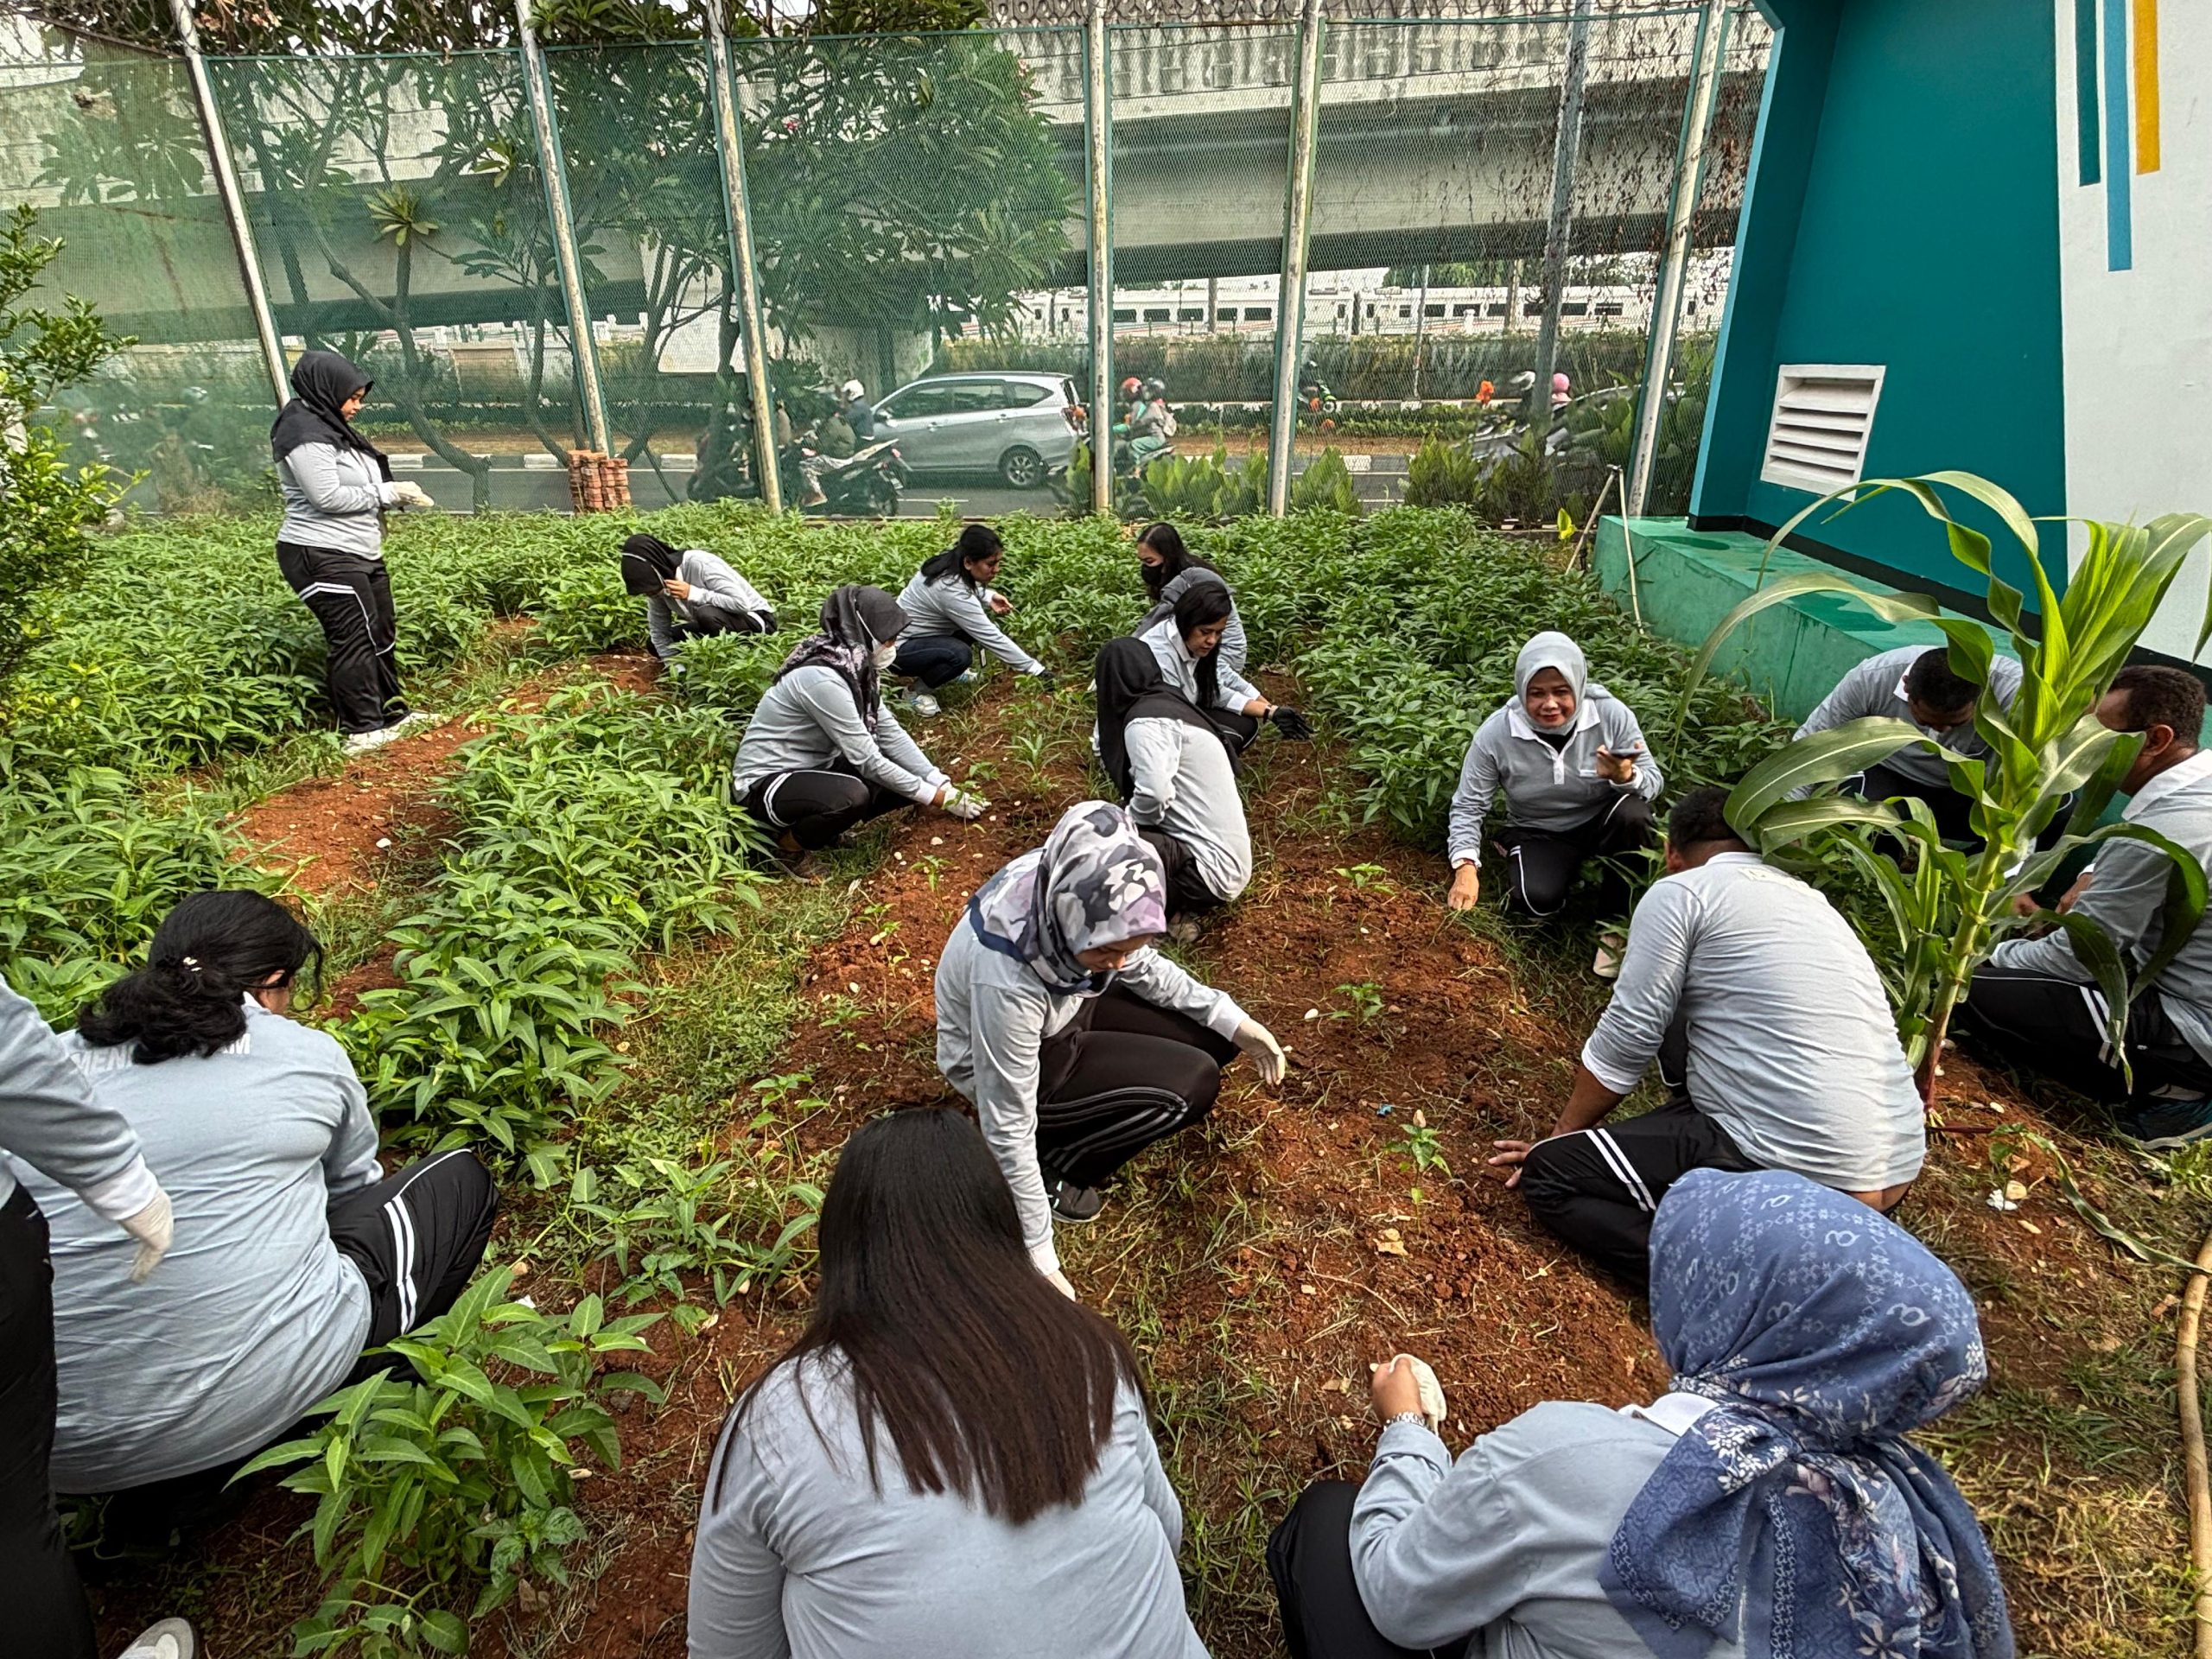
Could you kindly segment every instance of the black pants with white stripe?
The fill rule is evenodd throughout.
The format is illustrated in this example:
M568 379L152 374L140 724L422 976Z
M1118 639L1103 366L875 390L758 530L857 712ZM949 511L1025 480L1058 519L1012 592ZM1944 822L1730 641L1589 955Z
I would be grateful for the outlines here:
M1639 1289L1649 1284L1648 1253L1652 1217L1657 1204L1676 1179L1695 1167L1743 1172L1758 1168L1715 1121L1680 1096L1642 1116L1545 1140L1529 1152L1519 1185L1532 1215L1564 1242Z
M49 1473L58 1397L48 1224L28 1192L18 1185L0 1211L0 1607L4 1607L11 1652L61 1659L97 1659L93 1626L54 1503Z
M2042 973L1986 963L1976 970L1961 1012L1961 1031L2012 1064L2036 1071L2106 1104L2120 1104L2132 1096L2108 1040L2106 998L2095 987ZM2133 1072L2135 1100L2212 1098L2212 1067L2179 1035L2155 988L2145 987L2131 999L2125 1033L2126 1051Z
M498 1188L484 1166L467 1149L454 1149L408 1166L374 1185L332 1200L326 1213L333 1242L361 1273L370 1289L372 1316L366 1345L372 1350L425 1325L450 1309L480 1263L498 1210ZM346 1381L355 1382L395 1364L391 1356L365 1357Z
M1155 1007L1116 987L1088 1001L1074 1023L1047 1039L1040 1050L1037 1141L1039 1160L1049 1180L1062 1179L1078 1186L1098 1186L1146 1146L1205 1119L1217 1097L1223 1066L1236 1055L1236 1046L1181 1014Z
M327 642L326 684L341 729L350 734L378 730L407 715L396 660L396 616L387 571L381 559L279 542L276 553L282 575L321 622Z
M913 804L909 798L872 785L841 759L824 768L795 770L775 773L754 784L740 800L741 809L756 822L778 833L788 833L798 846L810 851L830 845L846 831L864 822Z
M1570 890L1584 862L1593 858L1605 860L1599 897L1602 915L1625 916L1630 906L1630 874L1620 859L1652 844L1654 821L1650 801L1624 790L1605 807L1583 823L1561 831L1507 825L1496 838L1508 871L1508 901L1539 919L1554 916L1564 907Z

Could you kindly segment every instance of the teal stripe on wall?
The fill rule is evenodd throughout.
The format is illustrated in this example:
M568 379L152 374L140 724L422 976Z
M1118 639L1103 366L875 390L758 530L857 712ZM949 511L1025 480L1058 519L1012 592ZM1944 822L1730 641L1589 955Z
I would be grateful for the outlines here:
M2112 271L2132 270L2132 120L2129 77L2130 58L2126 0L2105 0L2105 86L2107 175L2104 182L2107 225L2107 264Z
M2075 74L2077 111L2077 147L2080 183L2087 187L2100 181L2101 138L2097 82L2097 0L2075 0Z

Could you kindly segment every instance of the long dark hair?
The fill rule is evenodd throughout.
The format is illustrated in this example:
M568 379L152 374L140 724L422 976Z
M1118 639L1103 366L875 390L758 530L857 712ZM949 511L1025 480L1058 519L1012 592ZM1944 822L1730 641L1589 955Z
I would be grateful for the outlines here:
M953 1492L1017 1526L1050 1508L1080 1501L1111 1432L1118 1387L1138 1382L1134 1353L1109 1321L1061 1294L1031 1262L1011 1191L976 1126L957 1110L932 1108L897 1111L864 1125L843 1147L818 1222L821 1282L810 1325L772 1370L836 1357L848 1367L871 1482L881 1491L877 1437L886 1430L912 1492ZM739 1426L760 1391L757 1382L735 1408Z
M965 526L953 546L925 561L920 570L925 582L954 575L959 575L971 588L977 585L975 577L965 569L969 562L984 560L1003 550L1003 540L996 531L987 524L974 523Z
M76 1029L87 1043L99 1048L133 1043L132 1060L144 1065L188 1055L210 1056L243 1035L248 1020L243 1001L253 989L292 986L304 970L319 971L322 950L312 934L283 905L256 891L231 890L189 894L172 910L156 931L146 965L119 980L79 1013Z
M1191 633L1199 626L1228 620L1235 607L1228 588L1209 581L1187 588L1176 601L1173 620L1179 633L1187 644ZM1210 712L1217 707L1219 696L1219 646L1196 660L1195 671L1199 690L1199 707Z
M1163 521L1153 524L1138 537L1138 545L1151 547L1162 556L1158 566L1141 562L1140 574L1150 600L1158 601L1166 585L1191 567L1212 569L1211 563L1189 551L1179 531L1173 524Z

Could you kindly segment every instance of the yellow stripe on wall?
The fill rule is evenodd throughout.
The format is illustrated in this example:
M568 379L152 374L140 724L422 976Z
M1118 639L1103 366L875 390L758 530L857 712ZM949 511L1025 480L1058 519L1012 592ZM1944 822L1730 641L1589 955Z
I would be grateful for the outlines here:
M2160 168L2160 120L2158 33L2158 0L2133 0L2133 53L2136 169L2139 174L2156 173Z

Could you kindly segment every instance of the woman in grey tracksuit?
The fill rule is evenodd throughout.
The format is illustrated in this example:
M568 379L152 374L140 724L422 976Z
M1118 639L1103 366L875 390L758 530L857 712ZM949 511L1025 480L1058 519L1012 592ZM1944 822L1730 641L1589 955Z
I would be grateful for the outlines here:
M384 513L394 507L428 508L435 505L417 484L392 481L390 462L351 423L374 383L360 369L334 352L307 351L290 373L294 397L283 407L271 429L272 453L285 512L277 533L277 562L286 581L315 615L327 637L327 688L350 753L377 747L420 715L410 713L401 694L396 657L396 613L382 550Z
M1484 826L1497 795L1504 795L1508 821L1493 836L1509 872L1509 901L1542 918L1559 912L1584 860L1628 854L1650 843L1653 804L1664 783L1633 711L1589 677L1581 649L1564 633L1546 631L1529 640L1516 662L1516 695L1478 728L1468 750L1450 810L1448 857L1453 871L1448 901L1452 909L1471 909L1478 900ZM1609 866L1602 902L1608 916L1625 912L1628 897L1626 877L1617 864Z
M649 636L654 653L664 661L673 660L681 644L690 638L729 632L762 634L776 632L779 622L770 603L724 560L705 549L678 550L655 537L640 533L626 538L621 552L621 571L626 592L646 600Z
M1011 612L1011 603L990 589L1003 560L1004 543L997 531L984 524L966 525L953 546L925 563L899 596L909 622L889 672L914 682L906 704L925 719L940 712L934 691L948 683L969 678L976 647L990 652L1013 670L1049 690L1053 680L1046 666L1014 641L994 619Z
M1139 629L1152 626L1171 617L1183 594L1198 586L1216 586L1230 594L1230 612L1216 654L1225 667L1241 676L1248 661L1248 637L1234 603L1233 591L1219 571L1189 550L1178 530L1171 524L1160 521L1147 527L1138 538L1136 545L1141 576L1152 605Z

